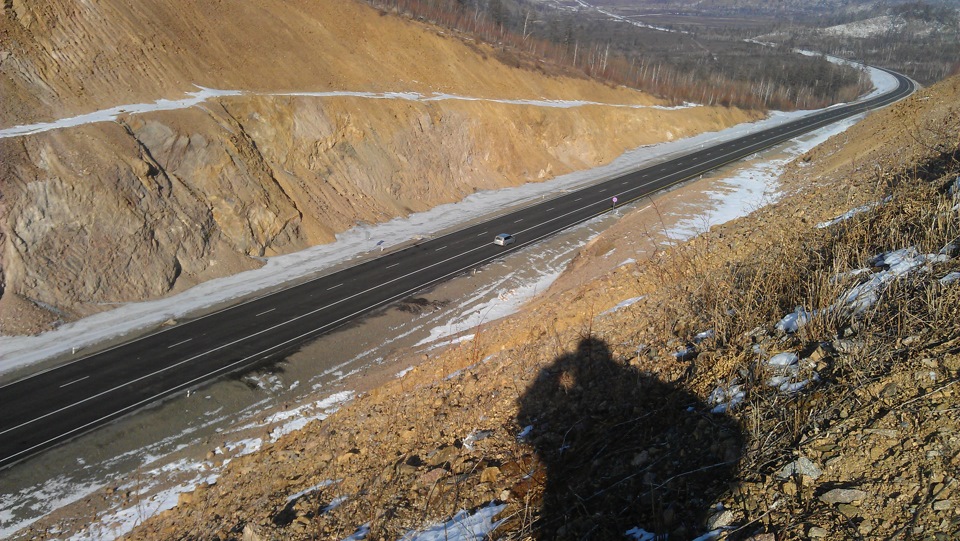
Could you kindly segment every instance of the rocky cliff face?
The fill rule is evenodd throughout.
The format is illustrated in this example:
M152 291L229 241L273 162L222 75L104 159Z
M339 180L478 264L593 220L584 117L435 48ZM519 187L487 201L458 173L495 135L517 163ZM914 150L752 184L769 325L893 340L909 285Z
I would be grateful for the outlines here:
M717 108L659 109L650 97L631 91L510 68L486 57L483 51L424 27L381 16L363 6L331 2L277 3L264 7L228 4L217 19L193 5L138 27L153 11L174 9L167 3L126 8L109 2L70 8L51 2L7 4L2 33L16 38L1 64L4 127L130 103L147 102L196 88L182 81L244 90L240 95L215 98L185 109L118 115L115 120L0 139L0 229L2 282L0 332L33 332L56 320L68 320L109 308L114 303L152 298L261 264L260 257L286 253L329 240L359 222L378 222L457 200L473 192L546 179L562 173L607 162L629 148L723 127L752 118L748 113ZM600 104L560 108L542 102L504 103L489 98L521 100L584 100ZM331 95L331 86L343 92L387 87L420 94ZM246 32L264 46L255 51L230 31ZM315 95L292 94L290 87ZM448 93L472 99L449 99Z

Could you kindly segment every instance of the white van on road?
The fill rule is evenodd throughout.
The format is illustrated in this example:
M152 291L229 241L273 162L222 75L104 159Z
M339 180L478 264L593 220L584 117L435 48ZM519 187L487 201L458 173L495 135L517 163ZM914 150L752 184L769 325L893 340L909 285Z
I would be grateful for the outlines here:
M515 239L511 234L501 233L496 236L494 240L494 244L502 246L506 246L514 243Z

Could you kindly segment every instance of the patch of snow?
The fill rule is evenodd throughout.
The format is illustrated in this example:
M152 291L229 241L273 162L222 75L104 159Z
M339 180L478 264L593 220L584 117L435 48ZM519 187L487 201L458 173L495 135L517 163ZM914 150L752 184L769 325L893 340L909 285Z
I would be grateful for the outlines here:
M364 540L370 531L370 523L365 523L357 528L355 532L342 541L360 541Z
M801 372L800 360L798 355L793 352L783 352L773 356L766 361L766 365L774 374L766 383L768 387L776 388L780 391L787 394L792 394L798 392L807 386L811 382L819 381L819 375L813 371L806 372L811 376L803 380L797 380ZM806 368L812 368L812 364L808 360Z
M861 275L872 273L871 269L867 268L859 268L837 274L830 279L830 283L836 283L850 278L854 278Z
M460 344L471 341L477 336L474 334L465 334L451 339L432 344L428 349L432 350L443 347ZM418 345L429 343L429 337L417 344Z
M948 189L948 193L951 197L955 198L960 197L960 176L958 176L951 184Z
M811 382L819 380L819 377L815 372L811 378L800 381L788 381L782 382L778 385L770 385L775 386L782 392L788 394L793 394L803 389Z
M25 136L53 130L75 127L87 124L116 121L120 116L128 114L132 115L152 112L173 110L190 108L213 98L243 95L242 91L210 89L198 86L199 91L187 93L189 97L178 100L160 99L150 104L132 104L119 106L73 117L61 119L55 121L15 126L10 128L0 129L0 139Z
M78 484L71 479L64 475L60 475L38 489L30 489L16 493L10 492L5 489L0 493L0 538L5 539L10 537L16 532L27 527L43 516L42 515L26 520L17 520L17 512L22 509L45 510L54 510L68 505L78 501L106 485L106 483Z
M822 30L826 35L840 36L859 39L871 37L899 31L906 23L901 17L897 17L890 15L883 15L878 17L827 27Z
M939 279L939 283L945 285L949 285L954 283L960 280L960 272L951 272Z
M469 328L474 328L486 323L508 316L518 311L523 304L537 294L546 290L561 274L562 270L558 269L551 272L535 276L532 280L500 293L497 297L477 306L473 306L469 312L455 317L442 326L432 329L429 336L418 342L416 346L429 344L455 334Z
M583 0L575 0L578 5L583 8L595 11L604 15L613 20L624 22L633 26L646 29L669 33L690 34L687 31L677 30L645 23L624 17L588 3Z
M262 390L275 393L283 390L286 387L276 374L264 373L252 373L243 376L243 380L248 382L254 385L258 388Z
M616 312L622 309L630 306L643 299L646 296L640 296L628 299L627 299L620 302L613 307L605 311L600 314L601 316Z
M468 435L462 442L463 446L469 451L474 451L474 444L488 437L494 433L490 430L481 430L479 431L475 431Z
M119 487L126 490L135 490L141 496L135 506L109 509L99 514L96 521L71 539L107 538L111 539L123 536L149 517L176 506L180 493L193 491L201 483L211 484L216 482L220 469L236 458L253 453L262 447L264 440L260 438L250 438L228 442L215 450L215 455L229 454L231 458L224 460L219 468L214 468L212 463L180 460L141 473L139 481L134 485ZM353 398L353 392L345 391L315 402L290 410L276 413L267 417L263 423L248 426L244 428L283 423L271 432L272 441L298 428L315 419L323 419L345 402ZM169 489L157 490L161 482L175 474L193 474L192 480L181 483ZM290 497L290 501L329 484L333 481L325 481ZM20 523L15 528L21 529L26 524ZM147 455L147 460L152 460L151 455Z
M591 106L633 109L678 110L700 107L700 104L686 103L676 106L645 105L598 102L581 100L539 99L503 99L478 97L439 93L425 95L415 92L391 92L324 91L320 92L292 92L267 94L271 96L284 97L337 98L345 97L376 100L400 100L422 102L455 101L478 102L549 108L561 108L566 109Z
M270 431L271 442L275 442L281 437L302 428L312 421L324 419L337 410L341 405L353 399L354 391L343 391L318 401L302 405L292 409L276 413L265 419L264 424L271 424L284 421L286 422Z
M729 177L724 178L722 189L707 194L710 198L710 202L704 205L704 210L697 216L679 222L666 233L675 242L683 242L716 226L749 214L767 204L775 203L780 198L779 179L786 165L795 157L803 154L831 137L844 131L857 122L862 117L858 116L829 126L791 141L783 150L787 157L775 160L768 160L742 168Z
M874 266L881 267L887 267L890 272L898 276L905 274L922 265L929 263L941 263L949 261L949 257L944 254L919 254L915 247L908 247L878 255L871 259L870 263Z
M854 208L839 216L827 221L819 223L816 227L819 229L823 229L848 220L859 214L867 212L879 206L881 204L876 202Z
M518 433L516 437L518 441L523 441L532 433L533 429L533 425L527 425Z
M322 509L321 514L325 514L330 512L334 510L348 500L348 496L338 496L332 500L329 504Z
M159 491L148 496L144 495L154 487L149 483L139 486L133 498L137 502L129 507L98 513L97 518L79 532L68 539L78 541L90 539L114 539L124 536L148 518L176 506L178 502L180 494L194 491L199 484L214 484L219 476L215 473L209 473L207 463L187 461L178 461L155 470L144 473L145 478L155 479L159 477L158 473L174 471L185 472L195 472L195 477L191 480L168 489ZM120 488L136 488L131 485Z
M786 333L795 333L803 326L808 323L814 314L813 312L808 311L803 307L797 306L794 312L785 316L775 325L776 329Z
M487 539L492 532L501 524L503 520L496 521L492 519L506 508L506 504L491 503L472 513L465 510L461 510L445 523L431 526L419 531L410 531L401 538L402 541L481 541Z
M774 355L766 363L771 366L780 367L792 366L797 364L799 357L796 353L790 352L785 352Z
M114 122L123 115L134 115L160 111L185 109L193 107L214 98L237 96L279 96L325 98L341 98L348 97L364 99L417 101L421 102L442 101L477 101L515 105L555 108L570 108L590 106L639 109L675 110L697 107L697 104L686 103L679 106L664 106L608 103L579 100L560 100L502 99L484 98L437 93L426 96L416 92L369 92L347 91L262 93L234 90L222 90L199 87L199 91L186 93L188 97L178 100L160 99L152 103L140 104L129 104L53 121L22 125L0 129L0 139L18 137L101 122Z
M260 438L250 438L226 443L224 446L228 452L230 452L233 457L239 457L251 454L259 450L263 444L263 440Z
M673 353L673 355L677 361L684 361L691 360L696 357L697 353L696 348L692 347L685 347Z
M625 532L625 536L634 541L656 541L658 538L657 534L650 532L638 527L635 527Z
M400 371L396 374L396 378L402 378L407 374L412 371L414 367L410 366Z
M286 504L292 502L306 495L314 492L322 488L332 485L336 481L330 480L325 480L320 483L310 487L291 495L287 497Z
M886 267L886 269L871 274L867 280L853 287L843 294L835 305L831 309L842 307L849 309L854 314L861 314L877 302L880 294L889 283L915 270L937 263L943 263L950 260L949 256L942 254L920 254L915 247L908 247L876 255L870 261L871 265L878 267Z
M727 386L719 386L708 396L707 403L713 406L710 413L719 414L728 413L737 407L745 399L745 393L739 384L732 383Z
M712 328L708 330L704 331L697 334L693 337L693 342L698 344L706 340L711 339L715 337L715 332Z

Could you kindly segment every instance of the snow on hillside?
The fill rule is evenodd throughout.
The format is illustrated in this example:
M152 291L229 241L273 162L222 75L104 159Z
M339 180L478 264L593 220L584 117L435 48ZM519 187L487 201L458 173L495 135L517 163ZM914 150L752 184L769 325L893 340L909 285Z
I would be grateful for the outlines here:
M936 33L946 31L953 34L954 29L949 29L937 22L909 21L900 16L885 15L872 18L834 26L823 29L824 33L828 35L859 39L879 37L889 34L906 34L916 37L926 37Z
M823 30L826 34L837 36L842 36L854 38L865 38L877 36L890 32L895 32L903 28L906 23L902 18L888 15L858 21L829 27Z

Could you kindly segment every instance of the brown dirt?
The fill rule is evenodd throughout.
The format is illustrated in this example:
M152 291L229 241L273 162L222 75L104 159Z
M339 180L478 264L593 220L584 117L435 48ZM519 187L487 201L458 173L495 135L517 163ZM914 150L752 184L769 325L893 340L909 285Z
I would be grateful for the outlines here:
M860 318L824 317L794 335L779 335L773 324L794 305L823 306L843 290L830 279L842 270L863 266L871 254L913 243L926 249L956 238L960 225L944 187L958 176L960 80L954 78L876 114L803 157L783 179L790 192L781 202L715 229L682 246L531 303L524 313L477 331L477 338L421 363L414 371L359 398L334 415L232 464L215 485L202 487L171 511L148 521L133 533L134 538L282 539L342 538L369 522L371 539L390 538L496 499L508 504L499 534L508 538L611 538L634 526L686 539L708 530L706 522L732 525L725 535L754 539L953 538L959 534L956 383L960 369L957 287L940 287L935 280L958 265L956 258L893 285L877 309ZM770 389L753 346L772 352L796 351L821 378L801 393L786 395ZM738 379L748 394L744 406L724 415L708 413L707 395L720 382ZM817 229L813 225L890 194L892 202L841 227ZM677 359L672 355L706 327L716 329L716 337L699 345L696 359ZM801 456L814 464L823 474L776 475ZM642 294L648 297L628 308L598 316L619 301ZM337 482L288 502L288 496L326 480ZM349 498L335 510L322 510L339 495ZM516 439L525 424L535 427L527 440Z

